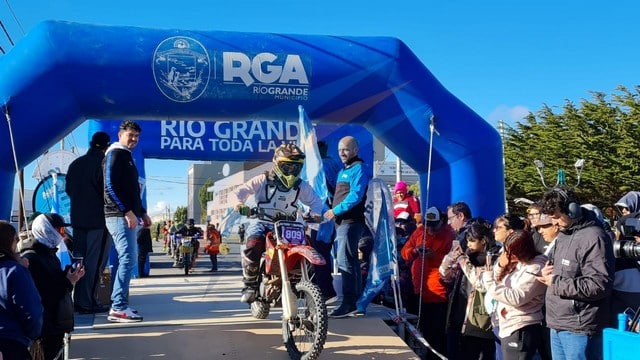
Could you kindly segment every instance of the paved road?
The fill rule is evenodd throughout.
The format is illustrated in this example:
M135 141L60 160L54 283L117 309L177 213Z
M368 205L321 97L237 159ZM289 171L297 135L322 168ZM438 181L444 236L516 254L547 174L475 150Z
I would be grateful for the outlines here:
M130 292L130 305L144 316L144 322L130 324L112 323L106 320L106 314L90 315L76 315L76 330L72 335L70 350L71 359L253 359L289 359L286 350L282 344L280 310L274 309L267 320L257 320L251 317L247 306L238 301L242 285L239 257L239 244L231 244L231 254L219 257L219 272L208 273L209 257L201 257L194 272L188 276L184 276L180 269L171 268L171 261L165 254L155 253L151 255L151 277L132 280ZM330 319L329 333L321 359L418 359L416 355L383 321L388 309L371 305L368 310L368 315L362 318ZM153 244L159 249L158 243Z

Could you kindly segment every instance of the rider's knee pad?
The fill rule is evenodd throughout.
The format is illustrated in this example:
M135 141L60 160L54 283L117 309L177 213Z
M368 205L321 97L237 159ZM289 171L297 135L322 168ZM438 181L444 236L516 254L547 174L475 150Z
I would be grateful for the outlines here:
M258 235L252 235L247 238L246 245L244 251L244 257L248 259L249 261L254 262L258 262L262 256L265 250L265 237Z

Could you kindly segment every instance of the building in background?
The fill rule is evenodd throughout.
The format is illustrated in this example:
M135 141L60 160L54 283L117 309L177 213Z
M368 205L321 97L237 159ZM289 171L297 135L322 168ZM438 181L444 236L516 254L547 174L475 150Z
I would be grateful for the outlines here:
M207 162L205 163L192 163L189 165L187 179L187 218L192 218L196 220L196 222L201 223L203 211L199 198L199 193L201 188L210 177L212 181L216 181L223 177L221 168L223 163L213 162Z
M207 216L213 224L220 223L223 217L227 214L228 208L232 207L236 205L229 202L229 194L236 190L236 188L243 184L248 180L257 175L271 170L272 166L271 162L266 163L261 163L256 167L247 167L224 178L218 181L214 182L213 186L208 188L208 192L212 194L212 200L207 203Z
M207 217L207 209L202 209L199 197L200 190L205 184L207 179L211 179L214 184L219 181L226 178L231 174L251 169L263 164L263 162L233 162L211 161L210 162L194 163L190 164L188 169L187 184L187 218L194 218L196 222L200 222ZM212 200L210 194L209 200Z
M18 189L14 189L12 203L12 210L11 215L10 222L17 230L19 221L19 211L20 195ZM34 190L26 189L24 191L24 208L26 219L33 213L33 200Z
M381 179L392 188L400 179L410 185L417 183L419 180L418 174L410 167L403 162L378 160L376 159L374 162L373 176ZM399 163L401 171L398 173L398 167Z

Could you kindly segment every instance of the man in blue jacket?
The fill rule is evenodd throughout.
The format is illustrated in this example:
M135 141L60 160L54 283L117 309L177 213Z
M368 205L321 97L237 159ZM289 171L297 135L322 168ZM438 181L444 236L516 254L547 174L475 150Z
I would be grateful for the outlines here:
M365 215L366 192L371 176L362 159L358 157L358 142L353 136L345 136L340 141L338 147L339 156L344 166L338 174L333 201L333 207L324 213L324 218L328 220L335 219L336 225L336 236L335 240L338 244L337 259L339 271L342 276L342 287L343 299L341 305L331 312L330 317L337 318L347 317L357 312L356 302L362 291L362 282L358 256L358 242L366 230Z
M128 298L131 273L137 262L137 229L140 218L144 227L151 226L151 220L142 204L138 172L133 159L131 151L138 143L141 130L140 126L132 121L124 121L120 126L118 134L118 142L113 143L107 150L103 164L104 180L105 222L113 241L118 257L118 267L113 282L113 288L111 296L112 304L107 320L117 322L135 322L142 321L143 317L130 307Z

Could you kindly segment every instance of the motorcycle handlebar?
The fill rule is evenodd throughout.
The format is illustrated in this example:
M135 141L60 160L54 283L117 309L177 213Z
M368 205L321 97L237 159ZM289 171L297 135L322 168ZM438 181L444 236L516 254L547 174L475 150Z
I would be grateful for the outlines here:
M293 221L297 220L297 213L292 214L282 211L278 209L268 209L273 213L271 214L266 212L267 209L262 208L258 207L251 207L253 208L246 207L249 211L242 211L247 214L243 214L242 212L238 211L242 215L252 218L274 222L281 220L286 220ZM306 213L308 214L302 214L302 219L307 223L321 223L323 220L322 215Z

